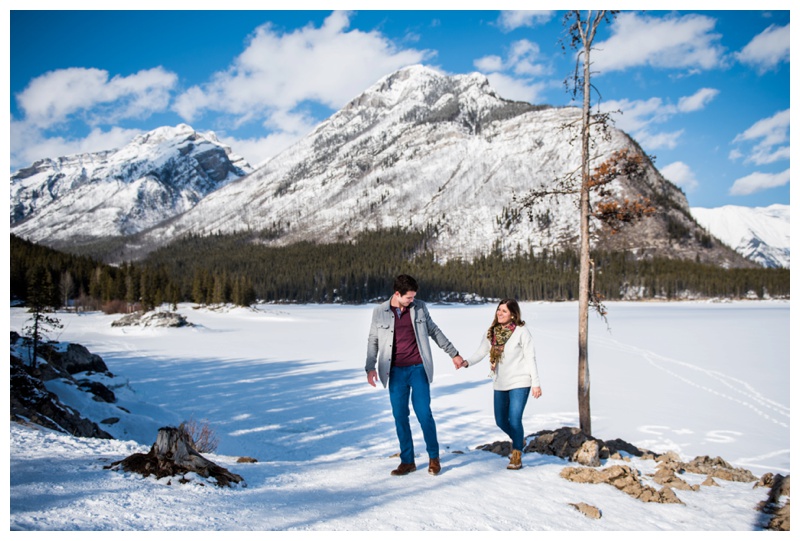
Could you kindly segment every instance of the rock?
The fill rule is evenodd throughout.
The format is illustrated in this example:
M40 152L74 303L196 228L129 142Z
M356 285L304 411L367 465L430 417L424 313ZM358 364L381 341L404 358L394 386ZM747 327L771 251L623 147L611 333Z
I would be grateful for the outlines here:
M774 531L790 531L790 505L788 501L784 506L780 508L775 512L773 517L769 522L767 529Z
M689 463L682 463L682 467L688 472L709 475L721 480L740 482L752 482L758 479L748 470L734 467L719 457L712 459L707 456L696 457L696 458Z
M146 327L179 327L190 326L187 319L183 315L172 312L160 312L137 313L129 314L111 323L113 327L137 326Z
M64 351L60 352L54 348L49 359L50 363L70 374L74 374L88 371L104 373L108 372L108 368L100 356L93 354L85 347L79 344L73 343L69 343Z
M524 451L556 456L584 464L598 466L600 460L613 456L623 458L620 452L628 453L634 456L641 456L648 452L640 449L620 439L605 441L592 437L586 436L578 427L563 427L553 431L541 431L529 437L529 442Z
M600 519L602 515L599 509L591 505L584 503L570 503L569 505L573 507L588 517L594 519Z
M505 457L511 454L511 441L495 441L495 442L488 444L481 445L476 447L476 449L481 450L492 452Z
M712 486L716 487L720 485L715 481L714 481L713 477L709 475L701 484L703 486Z
M88 380L80 380L78 383L79 388L92 394L94 400L103 402L112 403L116 403L116 397L114 393L104 385L99 382Z
M661 463L668 462L673 462L677 463L681 461L680 456L673 451L669 451L657 456L655 459L656 461Z
M257 459L250 457L240 457L235 461L238 463L258 463Z
M621 451L637 457L641 457L646 452L631 444L621 439L618 438L613 440L604 440L604 446L608 449L609 455L614 454L619 456L619 452Z
M767 514L772 515L766 529L777 531L790 531L790 476L784 476L780 474L765 474L753 488L769 486L770 490L767 499L759 504L756 509ZM780 505L784 499L786 503Z
M606 483L611 485L625 493L644 502L669 503L683 503L668 486L658 490L643 484L640 479L636 470L626 465L615 465L602 470L591 468L582 468L570 467L562 469L561 477L574 482L589 483L593 484Z
M600 460L600 446L596 440L586 440L573 456L574 461L586 466L594 467L598 467L601 465Z
M653 477L653 481L663 486L679 490L687 490L696 491L700 489L699 485L690 485L689 483L677 476L676 471L670 468L659 468Z
M31 423L60 432L80 437L92 437L104 439L114 439L111 435L99 428L97 424L83 417L76 411L61 403L57 396L47 390L41 380L29 373L27 368L20 359L12 354L11 358L10 389L10 420L26 424Z
M767 530L780 531L790 531L790 476L784 476L780 474L774 474L768 473L763 476L753 488L765 487L769 487L770 489L767 499L759 504L756 509L768 515L772 515L767 526ZM782 506L781 503L785 498L785 502Z

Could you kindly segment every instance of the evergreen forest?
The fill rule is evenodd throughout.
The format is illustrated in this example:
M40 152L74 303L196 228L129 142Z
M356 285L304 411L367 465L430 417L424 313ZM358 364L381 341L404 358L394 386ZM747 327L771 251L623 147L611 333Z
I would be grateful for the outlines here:
M245 306L258 302L291 303L368 303L389 298L394 276L403 272L415 276L420 284L419 297L428 301L467 302L510 297L523 301L568 301L577 299L579 263L577 253L570 250L520 254L510 257L495 253L472 260L439 262L428 246L431 232L394 229L361 234L355 241L326 244L303 242L286 246L269 246L256 234L189 236L149 254L144 260L118 265L107 265L88 256L63 253L11 235L10 299L24 303L35 288L37 295L45 294L53 307L70 306L80 309L100 309L110 313L152 308L168 303L191 302L201 304L232 303ZM658 258L636 260L628 254L595 252L592 257L595 264L595 290L599 299L679 299L689 295L705 298L790 297L789 269L747 268L724 268L695 262Z

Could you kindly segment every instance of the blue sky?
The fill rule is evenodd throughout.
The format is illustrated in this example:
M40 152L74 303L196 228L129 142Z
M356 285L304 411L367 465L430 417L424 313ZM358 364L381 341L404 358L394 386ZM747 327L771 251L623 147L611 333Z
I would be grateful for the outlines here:
M279 153L380 78L404 66L421 63L451 74L478 71L487 75L494 88L505 98L559 106L572 103L563 83L575 67L573 53L562 49L564 11L353 10L233 11L48 11L40 2L11 0L6 16L10 31L10 168L12 172L42 158L102 150L123 145L138 134L160 126L187 123L199 131L214 130L220 139L254 164ZM633 136L656 161L657 168L685 191L691 206L714 207L725 205L760 206L789 203L790 33L789 1L781 11L623 11L597 34L593 102L615 114L616 125ZM143 2L137 8L175 4Z

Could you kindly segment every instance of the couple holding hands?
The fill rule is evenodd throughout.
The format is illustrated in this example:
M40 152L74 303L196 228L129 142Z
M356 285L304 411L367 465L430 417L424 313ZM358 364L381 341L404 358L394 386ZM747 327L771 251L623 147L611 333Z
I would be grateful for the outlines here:
M441 470L435 422L430 407L430 384L433 378L433 365L429 337L451 357L456 369L474 366L488 355L494 390L494 409L496 424L511 438L512 448L508 469L516 470L522 468L521 455L524 444L522 416L529 394L538 399L542 394L537 371L532 336L522 319L518 303L511 298L500 301L493 321L475 353L465 360L433 321L424 302L415 299L419 284L410 275L399 275L394 282L394 292L391 298L374 309L369 332L366 365L368 383L374 387L379 379L388 388L400 449L400 465L390 473L396 476L408 474L416 470L413 441L410 424L409 401L421 426L429 458L428 472L436 476Z

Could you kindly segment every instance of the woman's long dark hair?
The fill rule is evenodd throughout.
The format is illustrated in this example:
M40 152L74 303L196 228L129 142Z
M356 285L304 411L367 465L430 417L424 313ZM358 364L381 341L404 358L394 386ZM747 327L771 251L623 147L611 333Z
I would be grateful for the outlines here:
M495 313L493 321L488 331L488 336L491 341L493 329L498 325L497 314L497 310L500 306L505 305L511 314L512 322L519 326L524 326L525 322L521 317L521 311L518 302L514 299L507 298L501 300L498 304Z

